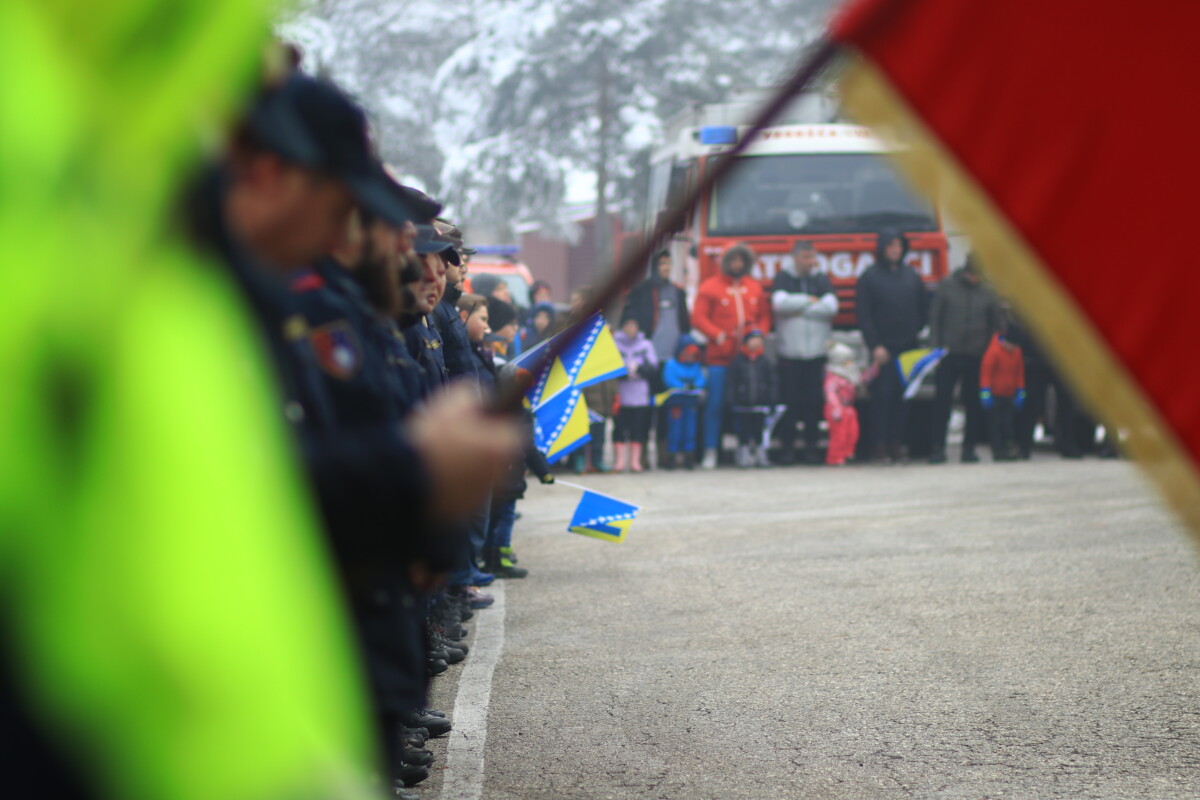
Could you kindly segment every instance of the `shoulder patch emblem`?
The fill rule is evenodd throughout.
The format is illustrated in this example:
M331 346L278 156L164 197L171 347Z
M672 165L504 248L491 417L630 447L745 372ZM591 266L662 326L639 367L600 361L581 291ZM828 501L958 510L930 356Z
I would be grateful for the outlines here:
M359 372L363 363L363 351L358 338L351 326L343 319L313 329L308 336L317 361L321 368L331 376L340 380L349 380Z

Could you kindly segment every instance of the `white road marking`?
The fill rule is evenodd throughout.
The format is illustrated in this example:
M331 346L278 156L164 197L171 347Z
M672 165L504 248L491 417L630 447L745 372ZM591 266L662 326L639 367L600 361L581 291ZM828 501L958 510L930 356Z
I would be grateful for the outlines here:
M443 774L441 797L445 800L480 800L485 774L484 754L487 737L487 720L494 670L503 649L506 612L504 582L499 579L485 590L496 598L492 607L475 612L476 631L473 644L458 683L458 690L452 717L453 729L449 735L446 770Z

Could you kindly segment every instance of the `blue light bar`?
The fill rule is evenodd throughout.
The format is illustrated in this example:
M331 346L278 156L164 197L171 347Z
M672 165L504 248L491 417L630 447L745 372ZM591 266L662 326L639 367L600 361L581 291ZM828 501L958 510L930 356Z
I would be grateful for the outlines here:
M508 256L514 256L519 253L520 247L514 244L488 245L473 245L477 254Z
M737 143L737 128L733 126L706 126L699 129L699 140L702 145L732 145Z

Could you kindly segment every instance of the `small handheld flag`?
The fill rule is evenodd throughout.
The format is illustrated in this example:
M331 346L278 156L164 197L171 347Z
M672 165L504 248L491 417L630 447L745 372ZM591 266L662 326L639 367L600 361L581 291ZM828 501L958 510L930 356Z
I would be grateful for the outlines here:
M764 423L761 444L764 451L769 450L771 437L776 426L787 411L787 406L783 404L776 404L767 414Z
M580 447L590 441L590 423L587 405L578 389L573 389L561 393L534 409L534 445L546 455L547 462L553 464Z
M526 396L534 410L569 390L580 390L596 383L627 374L623 359L617 349L610 330L601 314L596 314L564 348L561 354L540 371ZM551 340L547 340L513 360L514 364L528 368L540 362Z
M903 399L910 399L915 396L925 379L947 353L946 348L922 348L902 352L897 359L897 364L902 382L906 385Z
M582 535L613 542L622 542L630 526L640 509L639 507L608 496L585 489L568 527L568 531ZM584 488L575 485L558 482L574 488Z

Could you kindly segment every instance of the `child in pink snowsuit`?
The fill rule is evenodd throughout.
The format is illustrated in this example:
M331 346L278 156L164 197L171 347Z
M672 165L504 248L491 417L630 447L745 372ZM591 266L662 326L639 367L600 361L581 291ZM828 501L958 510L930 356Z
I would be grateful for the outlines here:
M860 379L859 368L849 347L842 344L834 344L829 353L824 384L825 398L825 417L829 430L829 444L826 460L828 465L842 466L854 455L859 436L859 421L854 402Z

